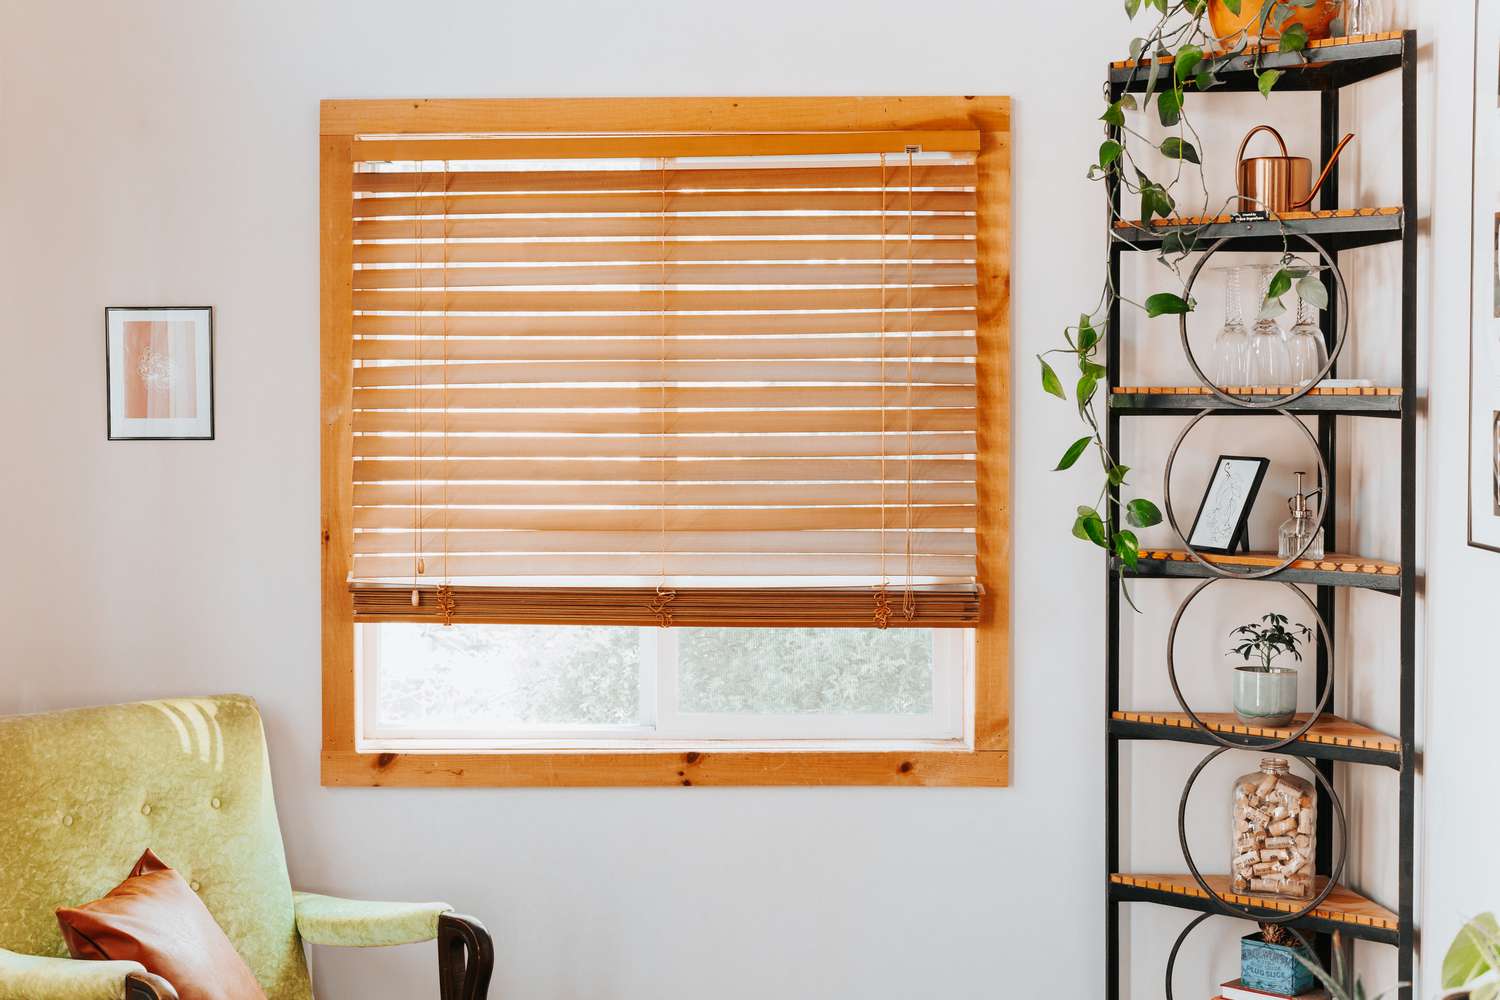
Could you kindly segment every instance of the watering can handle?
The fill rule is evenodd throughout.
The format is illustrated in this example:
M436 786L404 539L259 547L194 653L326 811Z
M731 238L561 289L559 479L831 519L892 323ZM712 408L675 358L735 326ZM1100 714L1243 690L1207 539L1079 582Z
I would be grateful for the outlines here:
M1304 209L1310 204L1329 176L1346 146L1355 138L1355 133L1349 133L1341 141L1335 149L1331 157L1305 199L1291 206L1293 210Z
M1236 158L1237 162L1242 162L1249 143L1258 133L1265 131L1274 136L1280 147L1282 157L1288 157L1288 152L1284 140L1279 131L1269 124L1262 124L1252 129L1244 138Z

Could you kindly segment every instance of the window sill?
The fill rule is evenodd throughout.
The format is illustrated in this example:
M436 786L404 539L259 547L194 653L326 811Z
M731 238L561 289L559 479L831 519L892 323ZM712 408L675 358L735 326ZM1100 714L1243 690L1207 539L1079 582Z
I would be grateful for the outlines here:
M1001 787L1009 785L1008 751L956 749L930 750L791 750L781 749L696 750L436 752L357 752L325 749L322 756L322 785L332 787L624 787L707 786L894 786Z

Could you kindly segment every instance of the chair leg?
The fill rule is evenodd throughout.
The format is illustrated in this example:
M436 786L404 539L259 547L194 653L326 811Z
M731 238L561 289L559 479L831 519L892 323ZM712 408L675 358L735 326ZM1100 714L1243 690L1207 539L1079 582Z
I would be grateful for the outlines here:
M125 1000L179 1000L177 991L168 981L151 973L142 972L127 976L125 982Z
M484 926L474 918L450 913L439 917L437 942L438 946L440 993L442 1000L486 1000L494 961L492 940Z

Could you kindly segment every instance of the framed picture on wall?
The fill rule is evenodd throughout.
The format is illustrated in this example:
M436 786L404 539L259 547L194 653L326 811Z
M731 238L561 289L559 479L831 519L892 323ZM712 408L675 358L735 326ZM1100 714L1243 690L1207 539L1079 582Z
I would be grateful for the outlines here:
M1269 464L1268 458L1220 455L1189 535L1189 541L1196 550L1207 553L1230 554L1241 548L1247 548L1247 524L1249 515Z
M1468 499L1468 544L1500 553L1500 6L1485 0L1477 0L1475 19L1475 95L1473 126L1473 193L1472 284L1470 347Z
M213 307L110 307L106 309L107 436L111 440L210 440L214 438L213 389Z

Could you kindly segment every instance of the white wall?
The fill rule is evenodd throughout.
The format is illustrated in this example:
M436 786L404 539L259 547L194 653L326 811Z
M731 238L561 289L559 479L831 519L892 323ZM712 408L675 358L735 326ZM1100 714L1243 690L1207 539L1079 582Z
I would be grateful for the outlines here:
M386 0L41 4L0 0L0 356L8 373L0 417L9 428L0 521L11 528L0 585L0 712L200 692L245 690L263 704L294 881L309 888L380 897L442 897L486 920L498 940L497 997L532 998L992 997L1094 994L1102 975L1102 693L1098 560L1065 533L1085 480L1045 473L1076 432L1067 408L1037 393L1031 360L1098 291L1099 193L1081 178L1098 142L1099 73L1128 35L1114 2L1021 4L999 0L767 0L761 3L397 3ZM1014 309L1016 397L1014 786L1006 790L328 790L318 786L317 101L323 97L1002 93L1015 97ZM1500 560L1461 547L1462 329L1455 286L1467 262L1466 213L1450 183L1427 272L1443 272L1431 369L1449 391L1433 400L1434 502L1430 787L1444 791L1428 822L1436 849L1427 867L1431 921L1446 939L1458 915L1500 902L1499 885L1475 885L1495 816L1462 801L1469 756L1481 747L1449 718L1477 727L1487 706L1466 687L1484 664L1483 633L1466 616L1493 605ZM217 311L218 441L211 443L106 443L101 316L106 304L213 304ZM326 997L435 996L428 950L317 955L317 979ZM1141 990L1158 981L1160 936L1183 925L1183 914L1132 907ZM1171 830L1143 800L1129 841L1138 864L1171 862ZM1156 586L1157 613L1135 626L1137 661L1150 684L1172 588ZM1424 191L1463 160L1454 125L1423 159ZM1197 756L1174 751L1136 765L1177 769ZM1251 102L1225 142L1261 113Z

